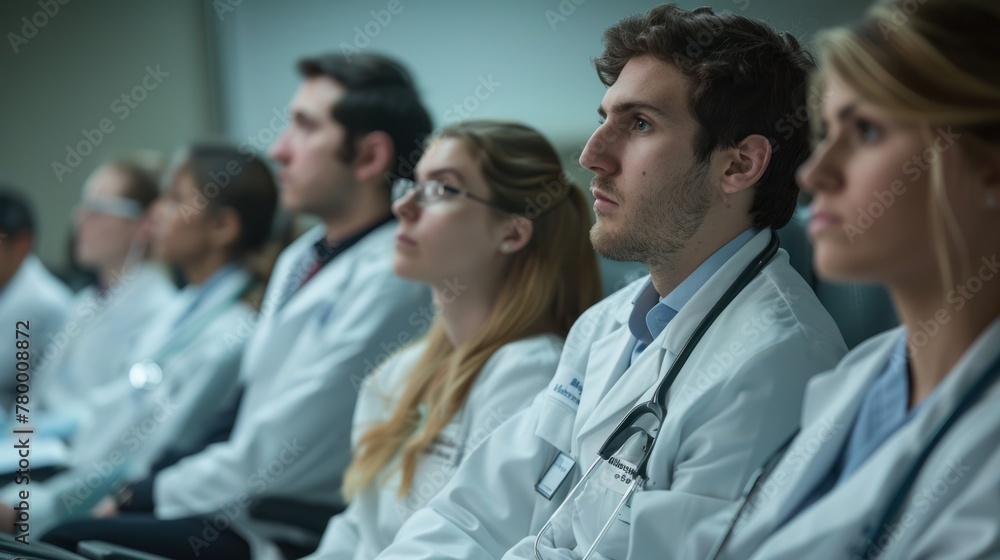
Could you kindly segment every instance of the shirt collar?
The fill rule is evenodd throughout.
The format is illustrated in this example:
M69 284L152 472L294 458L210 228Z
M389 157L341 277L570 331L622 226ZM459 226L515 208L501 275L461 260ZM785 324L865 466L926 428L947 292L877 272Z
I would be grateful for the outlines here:
M352 234L344 239L332 243L327 241L325 233L314 243L313 250L313 256L321 267L333 260L334 258L348 249L373 231L393 220L394 216L390 213L375 223L363 229Z
M759 232L755 228L749 228L728 242L705 260L674 289L661 299L653 286L651 278L633 301L633 308L628 321L629 330L637 340L649 344L657 337L703 285L716 273L745 245Z
M188 283L182 292L182 297L186 297L189 302L182 313L177 317L174 323L174 328L191 316L198 307L206 300L208 295L218 287L226 277L239 271L242 267L235 263L230 263L215 271L212 275L199 285Z

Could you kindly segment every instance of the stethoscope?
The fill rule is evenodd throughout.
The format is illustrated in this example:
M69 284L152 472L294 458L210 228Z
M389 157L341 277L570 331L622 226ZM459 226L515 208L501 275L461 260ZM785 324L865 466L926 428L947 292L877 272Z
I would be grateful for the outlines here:
M864 550L856 549L853 558L876 558L882 554L875 543L879 542L885 531L900 514L907 497L917 481L921 470L938 444L953 426L1000 378L1000 357L998 357L966 391L950 414L940 423L933 436L923 448L897 487L889 504L877 523L873 524ZM791 444L798 432L795 432L752 476L745 488L740 506L730 522L726 531L718 541L708 556L706 560L716 560L730 537L737 523L761 482L769 475Z
M539 541L546 532L552 529L555 520L565 507L578 496L601 463L612 459L634 436L639 435L642 446L632 479L626 491L609 519L604 525L582 560L589 560L619 514L638 488L646 483L648 462L659 431L666 417L668 392L676 378L702 338L725 309L751 282L767 265L777 252L779 245L778 235L772 230L769 242L742 271L698 325L686 342L657 387L651 399L632 408L605 441L598 452L598 456L541 529L535 539L533 550L536 560L542 560L539 551Z

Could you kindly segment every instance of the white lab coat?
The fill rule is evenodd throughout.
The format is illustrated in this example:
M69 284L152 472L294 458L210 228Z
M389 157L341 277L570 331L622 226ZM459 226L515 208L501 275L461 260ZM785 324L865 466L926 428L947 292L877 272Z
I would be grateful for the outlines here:
M128 364L128 356L142 332L156 315L162 314L177 293L173 283L152 263L143 263L127 271L115 286L101 295L95 287L87 287L76 295L64 327L54 340L48 342L32 389L38 405L50 416L74 419L85 410L85 405L94 395L102 392L106 383L117 377Z
M634 340L627 326L632 298L645 281L641 279L587 311L571 329L553 384L524 411L500 427L471 455L446 488L426 507L413 515L380 559L463 558L531 558L534 536L594 460L601 445L631 407L648 399L691 333L744 267L766 246L770 232L764 231L753 238L701 287L664 330L626 371ZM803 279L789 266L787 253L782 250L721 314L690 357L669 393L667 417L653 450L647 485L632 500L632 516L656 516L663 539L680 542L693 525L737 500L749 475L795 430L806 380L814 373L830 368L847 351L836 326ZM545 549L544 558L581 557L621 495L605 487L602 503L572 508L573 520L558 527L555 543L560 550ZM560 451L575 459L575 465L550 501L534 489ZM598 554L624 560L628 525L621 519L615 523ZM632 547L629 558L669 558L669 554Z
M209 417L236 394L239 362L245 339L237 334L256 315L253 308L237 298L247 287L252 277L245 269L237 269L222 278L175 328L175 323L194 300L199 290L191 285L180 293L150 323L131 350L129 358L98 391L93 391L71 451L69 469L41 483L32 484L32 529L41 534L69 516L86 513L99 496L106 494L118 481L143 478L154 461L166 449L189 439L198 440ZM135 389L129 379L130 365L145 360L154 360L162 370L162 381L150 389ZM10 500L8 492L18 489L11 485L2 494Z
M8 283L0 289L0 327L9 335L0 344L0 405L5 415L12 414L17 382L16 352L23 351L16 348L14 335L17 322L28 321L28 328L20 327L21 332L27 332L29 345L29 399L33 394L34 374L47 346L63 326L71 307L72 293L62 282L48 271L36 256L28 255ZM33 408L29 402L29 411Z
M253 520L246 511L252 501L266 496L337 506L340 502L341 476L350 459L350 431L357 391L365 375L404 344L418 337L429 324L430 297L426 287L397 277L391 268L396 223L388 223L376 229L332 260L297 292L313 254L313 245L325 232L319 225L296 240L279 257L262 305L260 322L249 339L243 355L240 376L246 386L233 430L227 441L214 444L160 472L154 479L155 516L166 519L205 515L218 520L217 526L232 526L250 542L254 559L279 558L273 537L308 541L308 536L295 526Z
M529 404L532 398L548 384L555 372L563 342L563 338L553 335L541 335L509 343L498 349L483 366L463 406L443 430L432 448L422 458L416 470L410 492L401 500L398 495L401 480L399 456L380 474L379 484L369 485L353 499L346 511L331 520L316 553L308 558L312 560L352 560L373 559L390 543L401 525L414 511L425 505L447 482L466 455L504 421ZM426 345L418 344L402 353L369 379L359 396L352 439L355 446L367 429L388 419L393 413L405 387L405 378L424 351Z
M131 349L125 365L92 401L88 416L75 440L74 455L76 463L99 459L116 449L122 451L129 464L128 479L144 478L153 461L169 447L182 448L202 439L205 426L214 413L233 399L238 391L237 379L245 337L240 334L254 319L256 310L240 299L250 286L252 275L242 267L228 272L198 301L200 287L188 286L148 325ZM163 380L150 389L135 389L128 372L133 364L153 360L162 370ZM197 300L197 306L188 313L189 306Z
M761 497L752 499L720 557L730 559L840 559L861 557L870 537L865 531L878 523L912 462L952 410L963 393L1000 354L1000 320L995 320L969 349L913 418L893 435L848 479L780 527L778 522L786 517L830 470L848 438L866 390L883 370L894 345L902 335L902 327L880 335L855 348L835 370L815 378L809 385L803 413L803 430L761 486ZM999 558L1000 550L1000 383L995 385L952 426L925 463L898 516L889 523L890 531L875 543L883 560L962 559ZM704 560L704 541L714 541L736 512L733 508L704 523L688 544L686 558Z

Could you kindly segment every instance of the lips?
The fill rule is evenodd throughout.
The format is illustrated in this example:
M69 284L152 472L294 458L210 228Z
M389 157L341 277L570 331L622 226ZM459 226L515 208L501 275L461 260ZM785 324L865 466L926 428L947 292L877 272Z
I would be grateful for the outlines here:
M842 220L836 215L827 211L819 209L814 209L811 214L808 227L808 232L810 236L814 236L831 228L841 226Z
M606 212L619 207L619 204L608 196L602 191L596 188L591 189L595 199L594 207L595 211L602 212Z
M401 233L396 236L397 245L412 246L416 246L417 244L413 239Z

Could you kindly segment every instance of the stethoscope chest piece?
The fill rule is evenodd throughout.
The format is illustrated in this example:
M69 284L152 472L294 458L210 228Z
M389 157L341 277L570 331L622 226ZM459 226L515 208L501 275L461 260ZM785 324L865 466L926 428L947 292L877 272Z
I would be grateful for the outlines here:
M149 360L144 361L133 364L129 371L129 379L131 384L135 389L151 391L159 385L163 378L163 373L161 367L156 363Z

